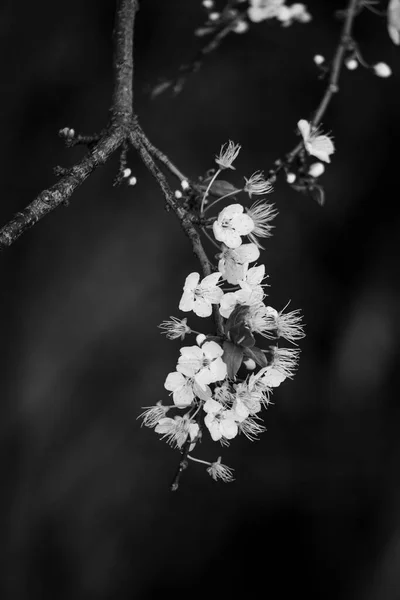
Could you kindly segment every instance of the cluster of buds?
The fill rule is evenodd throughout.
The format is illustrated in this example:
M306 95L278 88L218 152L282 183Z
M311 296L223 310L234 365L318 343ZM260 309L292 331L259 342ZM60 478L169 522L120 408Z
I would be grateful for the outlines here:
M159 325L169 340L177 340L194 334L196 343L181 347L175 370L167 375L164 386L172 395L172 404L165 405L161 402L146 408L140 416L145 426L153 428L172 446L186 453L187 459L207 465L207 471L215 480L220 479L226 482L233 480L233 470L221 463L221 457L211 463L195 457L191 453L206 431L212 440L225 446L240 433L254 441L265 429L262 423L261 410L268 406L273 389L294 375L299 355L296 342L304 336L301 314L297 311L276 310L265 302L265 264L249 266L260 258L260 238L270 236L272 227L271 222L276 215L275 207L261 199L248 208L236 202L225 207L212 220L211 226L215 244L219 245L218 264L213 271L202 278L198 272L191 273L186 277L178 310L206 319L213 315L218 328L216 333L210 334L193 329L188 323L188 318L171 317ZM218 168L204 193L203 201L216 181L218 174L234 168L233 163L241 149L239 145L229 141L215 158ZM245 181L243 190L250 197L271 191L271 186L259 171ZM282 339L288 341L293 347L281 346ZM209 211L220 198L205 208ZM203 202L200 213L205 214Z
M275 19L285 27L289 26L294 22L306 23L310 21L311 17L305 5L301 3L295 3L287 6L285 0L248 0L230 0L222 10L217 11L214 0L203 0L202 4L207 12L207 20L204 26L196 30L196 36L202 36L212 34L220 28L229 26L230 30L239 34L245 33L249 29L249 25L253 23L259 23L266 20ZM242 6L246 1L244 9Z

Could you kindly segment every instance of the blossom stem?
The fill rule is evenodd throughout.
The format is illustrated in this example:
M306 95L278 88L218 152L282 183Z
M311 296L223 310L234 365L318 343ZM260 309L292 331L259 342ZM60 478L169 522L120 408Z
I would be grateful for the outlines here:
M202 230L205 235L214 246L218 248L219 251L221 251L221 248L217 243L210 235L207 231L206 228L202 228Z
M205 215L205 214L209 209L213 207L219 202L227 198L228 197L238 193L239 192L244 190L235 190L218 198L208 206L207 206L202 214Z
M200 215L203 215L204 213L204 204L207 197L210 189L213 183L221 172L221 169L218 169L210 181L204 194L202 199L200 211Z
M189 459L195 462L199 463L209 466L213 465L210 462L199 459L198 459L194 457L189 454L188 455L188 459Z

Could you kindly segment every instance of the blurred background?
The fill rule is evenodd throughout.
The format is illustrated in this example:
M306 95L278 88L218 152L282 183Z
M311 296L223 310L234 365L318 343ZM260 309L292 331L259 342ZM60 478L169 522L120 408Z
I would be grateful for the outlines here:
M153 599L166 593L185 594L193 600L237 593L283 599L304 592L308 599L394 600L400 598L400 408L395 378L399 371L399 247L398 168L400 84L400 53L388 37L385 19L366 12L356 21L355 36L367 62L388 62L394 75L383 80L366 70L344 71L339 92L323 119L324 131L332 131L337 150L321 181L326 191L326 207L294 191L280 178L270 199L280 212L262 258L269 276L269 303L276 308L302 308L306 325L298 374L277 389L264 419L268 431L254 444L240 436L228 449L204 440L197 454L208 461L219 457L236 471L234 484L214 483L199 465L190 465L176 494L168 490L180 456L137 420L141 408L169 398L163 387L166 374L174 369L181 344L161 337L157 324L171 315L179 316L178 305L184 278L199 267L174 216L165 211L161 194L132 151L128 164L139 181L135 187L111 187L118 165L116 157L94 174L73 196L69 207L57 209L1 254L1 413L0 417L1 471L1 599ZM231 139L243 146L231 181L235 183L259 169L266 171L297 143L296 122L310 117L324 90L312 58L317 53L332 57L342 25L333 15L345 2L307 0L314 21L283 28L276 21L264 22L243 35L230 35L175 99L167 93L152 101L148 94L162 76L173 76L183 61L190 59L202 42L192 34L205 20L200 0L143 0L137 20L135 102L141 123L151 140L189 177L195 178L210 168L221 144ZM65 126L89 134L106 126L112 88L112 53L113 1L21 2L3 1L0 8L0 50L2 90L0 105L1 223L56 181L52 167L73 165L84 154L84 148L66 149L56 133Z

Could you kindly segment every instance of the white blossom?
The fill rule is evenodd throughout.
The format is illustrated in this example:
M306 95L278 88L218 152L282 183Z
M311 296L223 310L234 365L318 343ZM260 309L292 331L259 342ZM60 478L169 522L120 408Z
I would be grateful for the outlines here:
M204 419L204 422L209 431L213 441L226 440L233 439L238 433L238 426L236 420L237 416L235 412L231 410L226 410L222 404L212 399L210 399L204 404L203 409L207 413Z
M198 346L184 347L180 349L181 355L178 361L177 371L190 378L194 378L195 382L199 385L201 389L205 390L207 385L214 382L224 380L227 374L226 364L222 361L223 349L215 341L206 342L199 348Z
M215 159L216 163L218 164L220 169L236 169L231 165L237 157L240 151L241 147L240 145L233 142L229 140L228 144L224 144L220 149L220 153Z
M166 413L173 407L163 405L160 400L155 406L145 407L141 407L145 409L137 418L143 418L142 425L152 428L156 426L160 420L166 416Z
M266 180L262 172L256 171L251 175L248 180L245 176L245 182L244 191L248 193L250 199L252 195L262 195L267 194L273 191L272 184Z
M224 244L218 265L219 272L222 273L222 277L229 283L233 285L238 285L240 281L244 279L250 263L256 261L260 255L260 251L254 243L247 244L242 244L239 248L235 249L228 248Z
M325 162L330 162L330 156L335 150L332 140L329 136L319 133L318 129L312 131L311 124L307 121L303 119L298 121L298 127L303 138L305 148L308 153Z
M179 372L172 372L168 374L164 384L165 388L173 393L173 400L175 405L179 408L184 408L192 404L195 396L193 388L194 381L193 378L188 378Z
M221 457L219 457L217 461L213 463L211 463L210 467L206 469L208 474L216 481L219 479L226 483L234 480L233 475L233 469L221 463Z
M193 272L186 278L181 299L179 305L179 309L184 312L193 311L197 315L201 317L209 317L212 313L212 304L218 304L223 295L223 291L216 285L221 276L221 272L213 273L207 276L199 284L200 278L199 273Z
M191 329L187 325L187 318L181 319L175 318L177 317L170 316L170 321L164 320L158 327L163 330L162 333L165 334L168 339L172 340L180 338L182 341L186 335L191 333Z
M155 429L156 433L162 434L162 439L167 437L167 442L172 446L179 448L183 446L189 434L191 441L195 441L199 433L199 425L193 421L185 414L183 417L177 416L173 419L166 417L161 419L158 423Z
M242 245L241 236L249 234L254 228L254 223L250 216L244 213L244 209L242 205L238 204L233 204L224 208L219 214L217 219L213 224L213 230L215 238L219 241L224 243L227 247L235 249Z

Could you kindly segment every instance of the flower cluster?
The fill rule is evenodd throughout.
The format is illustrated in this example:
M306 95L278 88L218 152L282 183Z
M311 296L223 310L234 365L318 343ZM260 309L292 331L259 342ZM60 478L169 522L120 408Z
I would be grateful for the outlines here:
M164 387L172 395L172 404L165 405L161 402L145 409L141 416L145 426L152 428L172 446L179 449L189 459L206 465L211 478L227 482L233 480L233 470L221 463L221 456L212 463L193 457L191 453L206 431L213 441L226 446L241 433L253 442L265 429L262 420L262 409L268 406L274 389L294 374L299 356L296 342L304 336L301 316L298 310L277 310L265 302L265 264L252 264L260 258L260 239L271 235L271 220L277 215L274 206L261 199L247 208L236 201L222 208L208 225L220 250L215 271L202 278L197 271L186 276L179 304L180 311L205 318L213 315L218 331L212 334L202 333L188 325L188 318L171 317L159 325L169 340L182 339L194 333L196 344L181 346L175 369L166 376ZM203 215L204 200L220 172L234 169L233 164L239 153L241 147L231 142L223 146L215 159L218 168L204 192L200 211ZM271 185L259 171L245 181L242 190L232 187L235 192L260 195L271 191ZM221 196L205 209L210 210L221 200ZM219 182L221 186L230 189L227 182ZM295 347L281 346L283 340ZM174 416L166 415L171 411L178 412Z
M295 21L306 23L311 20L311 16L308 12L304 4L298 3L293 4L290 6L286 6L285 0L250 0L250 6L248 10L249 19L253 22L260 22L268 19L275 18L284 26L290 26L294 20Z

